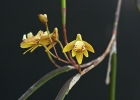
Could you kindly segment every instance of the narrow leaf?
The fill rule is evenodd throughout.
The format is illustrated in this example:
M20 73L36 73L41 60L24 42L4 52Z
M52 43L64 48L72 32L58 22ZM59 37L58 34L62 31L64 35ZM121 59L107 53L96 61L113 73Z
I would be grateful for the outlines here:
M30 95L43 85L45 83L54 77L58 75L71 70L75 68L71 66L64 66L66 67L62 67L54 70L48 73L40 79L27 90L18 100L23 100L27 99Z
M82 76L80 74L76 74L76 75L68 80L63 86L59 92L55 100L63 100L66 94L67 96L68 93L71 89L77 82L80 78Z
M108 69L107 73L106 82L107 86L109 83L109 100L115 100L115 96L116 82L116 74L117 68L116 64L117 60L117 54L116 50L117 52L116 45L116 40L112 46L110 53L108 65Z
M110 96L109 94L109 100L115 100L115 96L116 84L116 76L117 68L116 64L117 60L117 54L115 53L112 54L111 67L110 79L109 92Z

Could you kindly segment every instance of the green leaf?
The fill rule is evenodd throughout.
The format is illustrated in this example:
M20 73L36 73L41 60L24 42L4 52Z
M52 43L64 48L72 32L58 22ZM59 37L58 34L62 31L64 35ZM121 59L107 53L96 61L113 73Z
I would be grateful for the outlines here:
M115 96L116 84L116 79L117 65L116 67L117 61L117 53L113 53L112 56L111 63L111 67L110 80L109 92L110 96L109 95L109 100L115 100Z
M62 67L54 70L48 73L40 79L27 90L18 100L23 100L27 99L30 95L43 85L44 83L48 82L48 81L56 76L65 72L67 72L73 69L74 69L74 67L67 65L69 66Z
M116 41L114 41L113 45L112 45L109 57L108 67L106 79L106 84L109 85L109 100L115 100L115 96L116 82L116 74L117 68L116 64L117 60L117 52Z
M63 100L66 94L67 96L68 93L75 84L77 83L81 76L80 74L76 74L76 75L69 79L63 86L59 92L56 98L54 99L57 100Z

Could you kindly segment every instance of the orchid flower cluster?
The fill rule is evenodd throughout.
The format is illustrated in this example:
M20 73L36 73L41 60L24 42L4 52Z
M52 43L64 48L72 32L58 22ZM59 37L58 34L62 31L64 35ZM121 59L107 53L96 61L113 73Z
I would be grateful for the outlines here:
M93 53L95 52L92 46L87 42L82 40L82 38L81 34L77 34L76 40L73 40L73 41L69 43L64 47L63 46L60 40L59 39L58 28L54 28L54 30L51 34L48 28L48 18L46 14L39 14L38 17L41 22L45 25L46 29L46 31L39 30L37 34L35 35L34 36L32 32L30 32L26 35L25 33L23 36L22 42L20 43L20 47L23 48L30 48L26 50L23 54L27 53L28 51L32 52L37 48L42 46L43 47L44 47L46 52L47 52L50 59L55 66L60 67L60 66L55 63L52 58L53 57L65 63L69 63L71 64L77 69L79 70L83 60L83 54L86 58L87 57L89 56L88 51L92 52ZM62 50L62 54L63 52L66 58L66 60L64 60L59 57L55 48L56 43L58 43L60 46ZM76 59L78 64L74 63L76 62L72 60L74 59L69 59L72 57L70 56L75 57L76 57ZM53 48L55 52L55 54L54 54L49 50ZM71 55L67 55L66 52L68 52L71 51ZM77 68L77 64L79 67Z

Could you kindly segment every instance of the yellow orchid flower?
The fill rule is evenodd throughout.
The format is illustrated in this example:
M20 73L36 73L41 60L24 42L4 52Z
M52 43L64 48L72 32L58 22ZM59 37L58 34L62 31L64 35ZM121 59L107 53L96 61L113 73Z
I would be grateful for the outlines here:
M57 42L55 40L59 39L58 30L57 28L54 28L54 31L50 34L46 32L48 31L44 32L45 33L41 36L40 40L40 44L45 45L50 45L46 48L48 48L48 50L52 48ZM47 50L46 51L47 53Z
M71 50L72 50L72 57L75 57L75 55L78 63L79 64L81 64L83 59L83 53L85 56L86 57L90 56L88 55L88 51L92 52L93 53L94 53L94 49L93 48L90 44L85 41L82 40L82 36L79 34L77 34L77 36L76 40L73 41L69 43L64 47L63 52L67 52Z
M37 35L34 36L32 33L32 32L28 33L26 37L26 34L23 35L23 40L20 45L21 48L29 48L28 50L26 50L23 54L24 54L29 51L31 52L34 51L39 46L38 44L40 39L43 33L43 31L39 31L37 34ZM30 48L29 47L30 47Z
M23 36L23 40L20 45L21 48L30 48L28 50L23 53L24 54L29 51L32 52L39 46L45 45L49 45L48 48L48 50L52 48L56 43L56 41L55 40L59 38L58 33L58 29L56 28L54 28L54 30L51 34L46 31L44 32L40 30L37 34L37 35L34 36L31 32L27 34L27 37L25 33Z

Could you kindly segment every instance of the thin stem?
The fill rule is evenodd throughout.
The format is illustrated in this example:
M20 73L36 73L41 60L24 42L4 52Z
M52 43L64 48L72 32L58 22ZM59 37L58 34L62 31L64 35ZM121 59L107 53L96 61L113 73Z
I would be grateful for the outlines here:
M64 37L65 44L68 44L67 36L66 31L66 0L61 0L61 4L62 14L62 25ZM76 66L76 63L72 57L69 51L68 54L68 55L70 59L74 66Z
M48 23L45 23L46 30L49 34L50 32L48 27ZM48 21L48 18L47 19Z
M49 49L47 53L50 60L56 67L60 68L60 66L56 64L52 57L51 56L52 53L50 51L49 53ZM52 42L52 39L50 38L50 34L48 26L48 23L45 23L46 30L49 34L48 35L50 39L51 43L51 45L53 45L54 50L55 50L54 46ZM48 18L47 19L48 21ZM51 53L51 54L50 54L50 53Z
M75 65L76 66L77 65L75 61L72 57L69 51L68 54L68 55L70 59L74 66Z
M47 50L49 49L44 45L42 45L47 51L50 55L62 62L70 64L68 63L71 63L67 61L57 57L52 53L49 51L51 50Z
M56 50L54 45L50 36L50 34L48 34L49 38L50 38L51 44L53 47L56 57L59 58Z
M78 70L81 75L81 67L78 63Z
M49 32L49 34L48 35L51 42L51 46L52 45L56 56L54 56L50 51L51 55L48 53L50 55L47 55L51 57L52 54L53 57L57 57L57 59L60 59L58 55L54 45L50 36L50 33L48 28L48 24L46 22L45 24L47 32ZM54 62L56 61L49 59L53 62L51 63L55 63L53 64L56 65L58 68L58 65ZM45 47L46 47L46 46L45 45ZM48 51L49 53L49 50Z
M58 38L56 41L55 39L56 43L57 41L63 51L63 46L61 42L60 40L59 42ZM64 55L69 62L71 62L66 53L64 53Z
M76 68L74 69L79 69L77 65L74 60L70 58L70 60L68 57L66 53L64 53L65 56L68 61L72 63L71 64ZM59 44L62 50L63 50L63 46L61 42L62 41L56 40ZM69 57L71 57L70 55Z
M113 27L112 37L108 45L108 46L103 54L95 60L94 59L94 63L90 66L89 67L84 69L81 73L81 75L83 75L99 64L106 56L110 51L112 46L116 40L117 30L118 24L120 13L121 6L122 0L118 0L118 3L115 15L114 28ZM113 54L112 59L112 63L113 61L112 65L112 67L113 65L111 74L110 87L109 100L115 100L115 91L116 77L116 54Z
M66 27L66 0L61 0L61 4L62 14L62 24L64 37L65 44L69 43L68 42L67 40Z
M78 69L77 64L68 58L67 54L63 52L64 54L64 55L69 62L77 69ZM62 41L59 41L58 39L54 41L58 42L62 50L63 50L64 47L63 46L61 42Z
M81 75L83 75L99 64L106 56L110 51L112 49L110 49L115 41L116 40L117 30L119 18L121 6L122 0L118 0L117 11L116 9L115 17L114 26L112 34L112 37L104 53L96 59L92 61L95 62L90 66L89 67L84 69L81 73Z
M58 68L59 68L61 67L57 64L55 62L52 58L50 54L50 53L47 52L49 58L52 63Z

